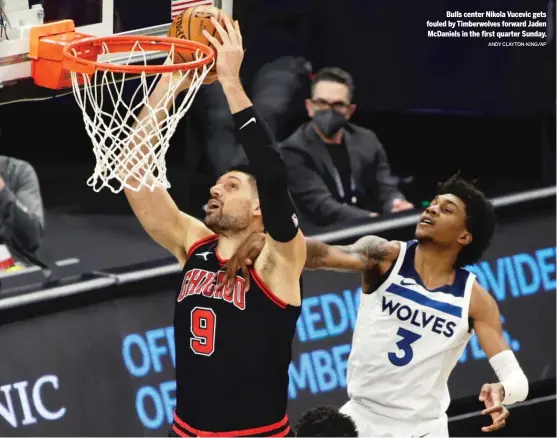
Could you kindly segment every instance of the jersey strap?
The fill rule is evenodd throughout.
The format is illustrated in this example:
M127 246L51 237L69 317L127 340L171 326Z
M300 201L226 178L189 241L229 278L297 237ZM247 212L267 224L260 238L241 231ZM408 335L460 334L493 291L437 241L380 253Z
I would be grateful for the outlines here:
M218 239L218 235L214 234L196 241L190 248L187 253L186 260L187 260L202 246L209 243L213 242Z

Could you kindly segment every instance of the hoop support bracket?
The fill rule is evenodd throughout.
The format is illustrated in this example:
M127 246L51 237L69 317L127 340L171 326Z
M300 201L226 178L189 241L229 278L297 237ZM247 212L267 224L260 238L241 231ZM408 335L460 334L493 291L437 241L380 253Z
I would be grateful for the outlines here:
M64 67L64 61L63 50L66 45L76 40L85 38L91 36L89 35L76 32L73 20L63 20L33 27L30 32L30 46L29 55L32 61L31 72L35 84L39 86L51 89L56 89L71 88L72 84L70 71ZM95 51L81 56L96 60L99 53ZM82 79L80 76L80 86L82 83ZM94 73L94 70L89 73Z

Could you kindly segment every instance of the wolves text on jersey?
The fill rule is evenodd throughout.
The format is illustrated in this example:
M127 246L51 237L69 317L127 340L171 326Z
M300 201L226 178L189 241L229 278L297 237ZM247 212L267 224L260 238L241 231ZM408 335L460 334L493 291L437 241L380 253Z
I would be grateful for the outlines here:
M229 288L227 283L222 289L217 290L216 285L220 283L225 273L221 271L217 273L199 269L191 269L185 273L177 302L180 302L187 297L193 295L202 295L207 298L220 299L232 304L240 310L244 310L246 306L245 293L245 282L243 278L239 276L236 277L233 293L229 294Z
M456 322L447 320L438 316L431 314L419 309L413 309L409 306L389 299L383 295L382 300L382 311L387 312L391 315L395 315L400 321L409 321L413 326L424 328L428 328L433 332L437 334L442 334L449 338L453 336L456 325Z

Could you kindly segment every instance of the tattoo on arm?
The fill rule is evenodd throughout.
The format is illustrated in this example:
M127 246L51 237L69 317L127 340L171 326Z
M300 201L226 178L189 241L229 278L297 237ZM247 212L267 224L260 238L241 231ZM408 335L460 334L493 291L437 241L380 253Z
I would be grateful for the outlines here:
M369 235L361 238L353 244L346 246L338 246L336 247L348 253L362 255L368 259L368 261L377 262L381 261L388 253L388 249L384 245L389 242L385 239L377 236Z
M329 253L330 247L326 244L317 240L311 239L306 239L307 252L305 266L306 269L317 269L323 264L323 260L327 257Z
M324 243L313 239L306 239L307 253L305 269L321 269L325 268L332 269L346 269L350 270L354 269L354 262L349 262L350 258L339 258L336 254L341 251L352 256L352 260L357 259L361 261L359 263L368 264L371 269L385 256L388 254L388 249L384 244L389 241L376 236L365 236L353 244L345 246L335 246L331 247Z

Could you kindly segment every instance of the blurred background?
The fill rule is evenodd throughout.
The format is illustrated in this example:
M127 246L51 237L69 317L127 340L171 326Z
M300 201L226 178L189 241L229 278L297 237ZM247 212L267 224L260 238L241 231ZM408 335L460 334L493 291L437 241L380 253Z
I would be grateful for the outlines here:
M500 222L493 243L483 260L470 268L500 305L506 335L532 385L527 401L511 410L511 419L498 436L555 436L555 196L556 134L554 0L459 1L315 0L235 0L232 13L241 23L246 53L242 79L258 110L266 117L288 158L293 194L300 209L304 233L330 243L352 242L366 233L394 239L411 239L418 213L435 194L437 183L458 172L476 182L494 202ZM179 280L179 270L171 257L148 238L133 215L123 194L95 193L85 184L95 165L90 141L73 96L34 95L29 99L22 83L0 89L0 154L32 165L40 187L40 206L33 206L35 239L13 239L13 228L24 221L11 210L2 211L2 236L19 270L0 275L1 348L4 358L0 363L0 434L4 436L166 436L174 404L172 317L172 297ZM346 398L346 368L359 291L358 275L319 272L305 274L307 293L299 323L289 391L291 419L319 404L342 405ZM201 218L211 184L238 156L222 91L217 84L203 87L171 141L167 159L170 193L182 210ZM425 20L444 20L446 10L481 11L545 11L543 47L489 47L483 39L427 38ZM450 431L453 436L478 436L484 423L476 397L482 383L496 378L474 337L451 377ZM349 161L363 160L362 177L338 167L334 153L303 142L296 134L311 124L305 104L335 109L356 104L350 123L364 133L348 147ZM172 0L113 0L113 33L127 32L170 23L173 5ZM45 22L70 17L81 27L101 21L104 0L42 0ZM315 90L319 81L354 86L353 97L341 102ZM309 178L331 206L326 214L310 207L312 194L303 192ZM325 67L336 67L349 74L349 84L331 77ZM10 160L1 176L10 188ZM334 163L319 174L317 162ZM0 209L8 204L0 196Z

